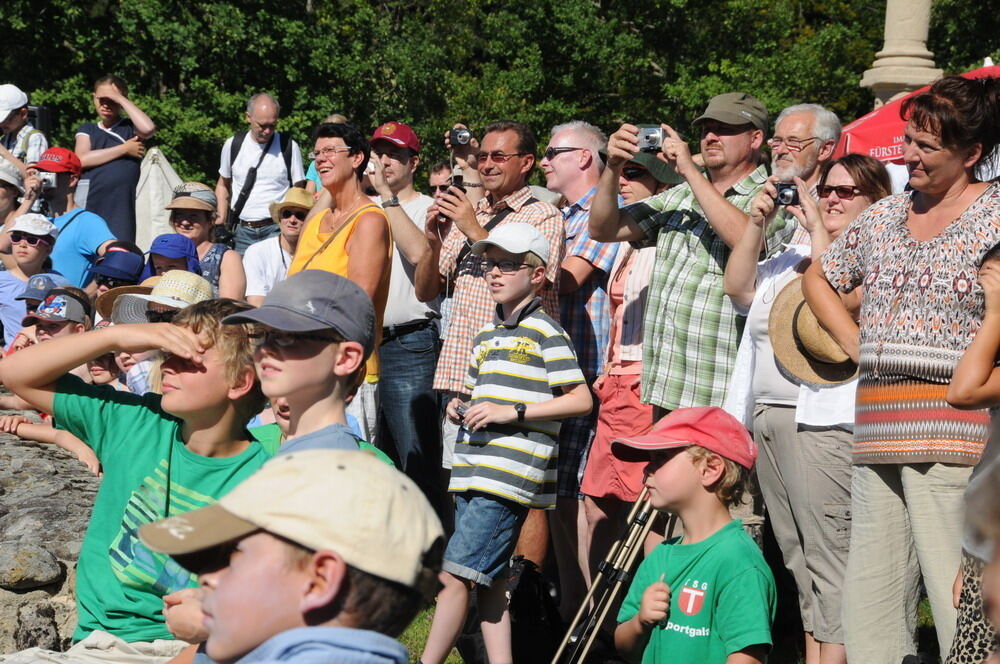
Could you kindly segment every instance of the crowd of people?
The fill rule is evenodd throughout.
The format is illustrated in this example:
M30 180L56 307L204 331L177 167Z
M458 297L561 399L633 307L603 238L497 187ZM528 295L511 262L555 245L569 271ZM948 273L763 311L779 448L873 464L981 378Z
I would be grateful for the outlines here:
M544 152L528 126L504 119L475 132L458 123L442 136L451 159L427 167L427 194L417 182L423 142L408 124L391 119L367 135L341 115L328 116L312 133L307 169L298 142L279 130L280 104L266 92L247 100L246 127L221 146L217 183L179 185L167 207L171 229L143 249L135 245L135 190L144 143L157 130L117 76L106 76L93 86L98 122L80 126L73 149L53 146L29 123L27 95L13 85L0 85L0 312L5 344L0 379L13 395L0 397L0 431L65 448L102 479L77 566L75 643L65 654L32 649L0 656L0 662L406 662L408 653L394 640L432 599L435 616L418 662L443 664L473 611L489 663L516 662L508 583L512 556L521 555L558 579L559 612L567 623L575 616L637 500L678 518L677 528L656 520L642 547L643 559L601 637L600 660L752 663L767 660L781 592L794 596L805 664L916 662L918 601L926 593L943 662L985 662L999 651L1000 442L991 415L1000 404L1000 186L994 182L1000 141L1000 80L945 77L902 105L908 183L896 192L883 163L863 154L835 155L842 126L835 113L813 102L783 108L772 125L765 104L743 91L717 95L691 124L700 134L698 153L669 125L623 124L610 135L579 119L552 127ZM781 555L764 558L763 532L772 533ZM546 187L529 184L537 167Z

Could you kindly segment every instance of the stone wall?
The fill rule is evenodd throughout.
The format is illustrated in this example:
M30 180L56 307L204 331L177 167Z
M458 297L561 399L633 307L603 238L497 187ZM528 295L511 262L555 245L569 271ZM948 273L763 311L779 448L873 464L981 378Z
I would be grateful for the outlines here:
M76 623L74 594L75 567L99 482L75 457L54 446L20 440L7 434L0 434L0 653L7 653L33 646L62 650L67 647Z

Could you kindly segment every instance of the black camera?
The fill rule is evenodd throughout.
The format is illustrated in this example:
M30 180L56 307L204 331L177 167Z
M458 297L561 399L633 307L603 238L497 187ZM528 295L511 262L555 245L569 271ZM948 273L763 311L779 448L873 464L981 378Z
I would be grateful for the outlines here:
M640 152L655 153L661 151L663 140L663 129L657 126L640 126L638 136L638 147Z
M800 204L799 195L797 185L793 182L779 182L775 184L777 192L775 199L778 204L783 206L796 205Z
M472 134L470 130L462 128L456 128L449 131L449 140L452 147L469 144L472 138Z

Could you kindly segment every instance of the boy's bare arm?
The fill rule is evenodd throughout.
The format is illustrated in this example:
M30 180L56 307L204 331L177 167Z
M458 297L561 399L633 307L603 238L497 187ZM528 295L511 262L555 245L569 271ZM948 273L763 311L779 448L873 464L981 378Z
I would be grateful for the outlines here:
M4 359L0 366L0 381L37 410L52 413L55 384L60 377L89 360L115 350L135 352L157 349L200 363L204 348L194 333L187 329L167 323L113 326L77 335L54 339L24 349Z
M0 396L0 410L27 410L33 407L23 399L15 395L10 396Z
M585 382L562 388L564 393L548 401L526 404L523 420L556 420L588 414L592 410L593 401L589 387ZM512 405L503 405L487 402L481 402L469 408L464 417L465 428L476 430L492 423L506 424L517 420L517 412Z
M20 416L12 416L6 418L0 429L14 434L23 439L32 440L43 443L53 444L73 454L96 475L100 475L100 462L93 450L80 439L74 435L66 431L56 429L48 424L39 424L33 423Z
M640 662L645 648L649 639L649 629L644 628L638 619L638 615L625 622L619 624L614 633L615 646L618 651L628 662Z
M749 646L739 651L729 654L726 660L726 664L764 664L768 651L768 647L762 644L757 645Z
M670 594L670 587L664 582L662 573L659 580L651 584L645 589L641 598L639 610L631 619L620 624L614 633L616 647L628 660L636 662L640 661L651 631L659 623L667 618L669 614Z

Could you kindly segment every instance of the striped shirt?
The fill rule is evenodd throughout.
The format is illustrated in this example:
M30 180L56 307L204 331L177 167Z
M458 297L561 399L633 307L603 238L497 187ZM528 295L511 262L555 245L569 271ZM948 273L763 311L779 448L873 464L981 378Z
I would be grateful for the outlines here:
M744 318L737 315L723 289L723 274L731 250L711 227L689 184L685 183L628 206L624 210L647 235L639 246L657 246L645 316L641 392L643 402L669 410L685 407L722 405L734 363ZM745 212L766 181L768 171L761 165L725 193L726 200ZM771 254L790 238L797 224L775 221L767 232L767 246Z
M490 322L495 307L480 266L482 258L468 252L460 265L456 265L459 254L466 245L467 237L454 225L442 246L438 269L453 285L451 312L448 328L439 358L433 386L438 391L465 392L464 381L475 334ZM493 217L508 207L513 211L504 217L497 227L516 222L527 223L536 226L549 243L550 259L546 268L546 280L551 285L541 292L545 310L558 317L558 292L560 268L564 251L564 237L563 218L558 208L540 201L528 203L531 193L529 187L524 187L492 206L489 195L476 203L476 219L483 226Z
M484 401L505 405L538 403L551 400L556 389L585 382L567 334L542 308L542 299L536 298L506 320L500 320L497 306L494 320L476 335L465 387L472 395L472 405ZM531 507L549 509L555 506L559 421L532 420L524 423L494 424L473 432L460 428L455 450L449 492L477 491L493 495Z

